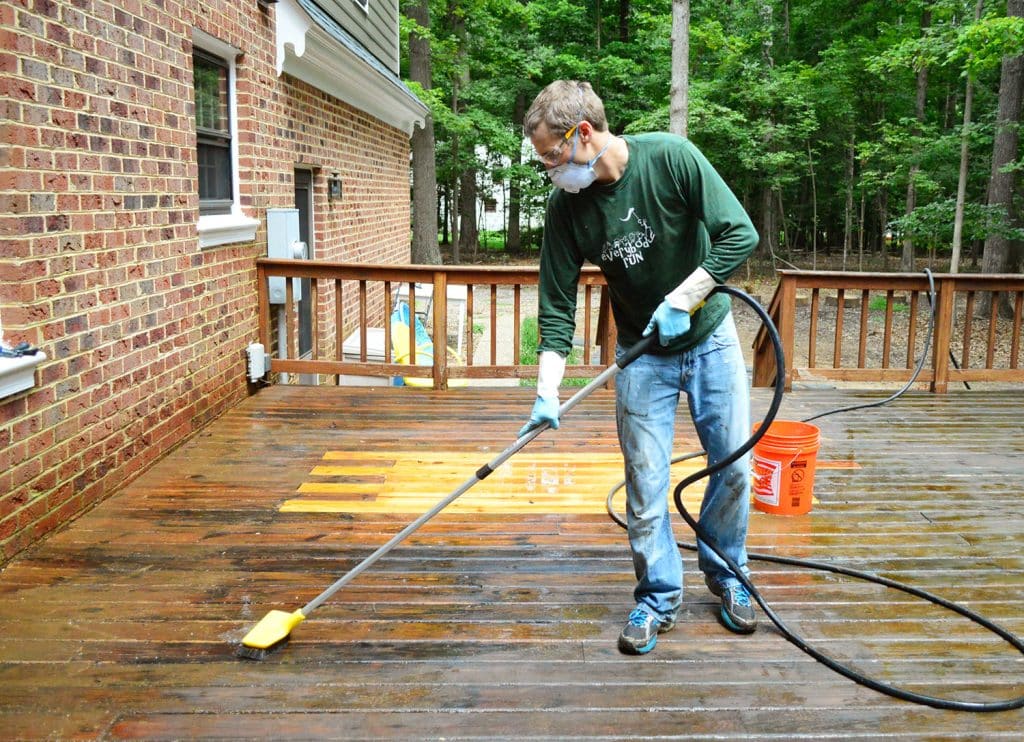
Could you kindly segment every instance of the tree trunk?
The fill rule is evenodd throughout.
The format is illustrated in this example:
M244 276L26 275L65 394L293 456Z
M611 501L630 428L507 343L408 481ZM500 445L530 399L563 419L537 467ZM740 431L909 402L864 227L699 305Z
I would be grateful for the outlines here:
M863 271L864 249L866 209L866 194L862 191L861 195L859 216L858 239L858 271Z
M461 211L461 204L460 181L458 177L452 177L448 189L450 195L448 216L451 235L450 239L451 249L451 262L458 265L461 261L460 246L460 230L459 219ZM459 149L458 135L452 135L451 144L453 159L457 160Z
M669 132L686 137L688 132L689 46L690 4L688 0L672 0L672 21L671 42L672 46L670 100L670 119Z
M450 245L449 224L448 213L451 197L450 190L446 184L442 184L441 189L442 193L442 197L439 201L438 222L441 226L441 245Z
M417 264L438 264L442 263L438 240L438 206L436 172L434 122L428 113L424 127L415 129L411 138L413 180L412 195L413 202L411 260ZM428 38L412 32L409 38L409 67L410 79L418 83L426 89L430 89L432 77L430 44ZM407 16L427 31L430 27L428 0L423 0L407 7Z
M996 128L993 147L992 168L988 194L988 205L1004 207L1010 225L1019 225L1020 215L1016 213L1014 202L1016 183L1016 172L1006 167L1018 158L1019 144L1019 126L1022 110L1022 95L1024 91L1024 54L1013 58L1007 57L1002 60ZM1003 235L991 234L985 240L982 262L982 273L1013 273L1021 268L1023 244L1012 241ZM1024 0L1007 0L1007 16L1024 17ZM1011 311L1008 300L1008 296L1004 295L1005 302L1000 305L1000 313L1005 316ZM984 300L979 306L985 308L986 313L990 302Z
M973 92L973 76L968 68L965 94L959 176L955 212L950 273L958 273L962 242L963 224L968 170L969 148L969 133L972 116ZM975 22L979 20L983 10L984 0L978 0L976 7Z
M761 218L759 231L760 237L758 252L763 256L770 256L774 267L775 263L775 241L776 233L775 210L773 206L773 191L770 185L764 183L761 190Z
M918 70L917 79L916 102L916 118L919 126L915 128L914 135L920 135L920 126L925 120L925 115L927 98L928 72L927 66L923 66ZM916 161L918 154L916 145L914 154L915 160L909 171L905 214L909 216L916 207L916 187L915 182L919 167ZM909 236L904 239L901 261L901 270L908 272L914 271L914 250L913 241ZM921 26L922 32L930 26L931 14L930 8L925 8L922 14Z
M512 178L509 185L508 200L508 229L505 243L507 251L515 253L522 250L522 242L520 221L521 217L522 185L518 178ZM516 97L514 112L514 122L518 125L525 118L526 104L525 92L520 91ZM518 165L522 163L521 150L515 156L514 164Z
M818 225L818 213L816 179L814 165L813 154L809 140L806 141L807 149L812 201L812 269L817 269L817 247Z
M883 270L888 270L889 250L889 243L886 237L888 230L888 194L884 189L879 192L877 198L880 223L882 267Z
M479 232L477 220L477 203L476 170L467 168L460 177L460 230L459 238L460 254L471 253L475 252L479 238Z
M618 28L619 41L625 44L629 41L629 21L631 6L630 0L619 0L619 7L618 16L619 30Z
M846 171L846 195L842 265L844 272L847 267L847 260L852 247L853 217L854 204L855 150L855 139L851 134Z

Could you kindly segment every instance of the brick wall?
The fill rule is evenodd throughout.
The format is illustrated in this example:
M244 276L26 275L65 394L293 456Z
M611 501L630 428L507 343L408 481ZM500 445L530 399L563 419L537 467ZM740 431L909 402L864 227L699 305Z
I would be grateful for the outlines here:
M295 167L310 168L314 176L314 241L317 259L371 262L409 262L408 137L401 132L297 80L276 76L273 23L255 2L22 0L0 4L0 107L5 115L0 140L0 318L7 342L30 341L47 353L33 390L0 400L0 563L107 496L247 394L244 347L256 338L255 258L265 254L264 210L293 206ZM198 204L191 73L192 26L242 50L237 71L241 203L246 214L262 221L255 242L199 249L197 232ZM344 200L328 202L325 181L335 171L344 179Z

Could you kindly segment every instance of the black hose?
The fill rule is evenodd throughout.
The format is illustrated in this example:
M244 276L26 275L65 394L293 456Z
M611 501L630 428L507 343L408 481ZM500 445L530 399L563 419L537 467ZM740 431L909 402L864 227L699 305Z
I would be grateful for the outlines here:
M778 412L785 383L785 366L781 340L771 318L761 306L744 292L727 286L719 286L714 290L735 296L749 304L760 317L772 341L777 371L774 396L763 421L748 441L727 457L681 480L675 487L674 500L678 511L699 539L720 557L754 598L768 617L786 639L825 666L857 683L889 696L914 703L941 709L980 712L1006 711L1024 707L1024 696L1003 701L977 702L939 698L902 689L862 674L817 650L787 626L764 599L741 567L720 549L688 511L682 501L682 492L690 485L721 470L738 459L751 449L767 430ZM1024 643L1012 633L965 607L918 588L869 573L822 562L749 552L748 559L837 573L900 590L957 613L997 635L1024 655ZM608 513L615 522L625 529L627 525L612 508L612 497L625 485L623 480L609 492L606 503ZM673 458L672 463L703 455L698 452ZM677 541L680 548L696 552L696 545Z

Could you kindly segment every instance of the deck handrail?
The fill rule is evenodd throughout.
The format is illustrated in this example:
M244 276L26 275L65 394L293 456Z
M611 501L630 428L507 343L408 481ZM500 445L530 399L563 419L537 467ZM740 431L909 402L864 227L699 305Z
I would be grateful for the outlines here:
M925 273L871 273L782 270L768 311L779 330L786 358L785 383L788 390L797 378L815 378L842 381L906 381L911 378L922 349L930 311L928 300L929 282ZM1024 274L933 274L936 308L931 350L918 380L928 382L931 392L946 393L950 383L979 381L1024 382L1024 370L1019 363L1022 310L1024 303ZM754 341L754 386L771 386L776 378L774 358L767 334L763 330ZM873 322L882 331L879 367L868 362L868 344L878 332L870 330ZM832 358L819 366L818 339L831 332ZM856 354L845 342L844 328L849 318L858 323ZM822 298L836 307L830 323L821 322ZM806 351L797 345L798 323L802 329L806 319ZM983 348L973 342L976 330L986 333ZM1000 317L1000 307L1009 308L1010 317ZM893 368L891 359L898 353L901 361ZM896 321L897 314L906 314L906 321ZM996 359L1001 350L1005 353L1001 363Z
M470 266L362 264L261 258L257 260L258 328L260 342L271 357L271 373L331 375L341 384L344 377L404 378L429 376L434 389L446 389L453 379L529 378L537 374L536 360L520 358L521 324L526 315L522 302L522 288L537 285L539 270L536 266ZM584 267L579 280L580 307L577 333L581 347L581 359L566 370L572 377L589 378L597 375L613 361L616 328L610 318L604 278L597 268ZM434 348L450 347L449 319L455 302L464 304L456 310L466 313L455 343L464 349L464 359L457 366L449 361L449 353L434 353L432 367L420 366L416 374L409 368L416 365L415 325L410 321L408 346L412 355L408 364L398 363L393 354L390 317L400 294L414 312L420 308L417 293L430 295L428 315L424 317ZM309 279L312 324L311 357L298 358L296 280ZM477 303L484 306L491 331L487 350L481 358L474 331L474 318L484 320ZM383 332L383 362L372 361L367 353L370 328ZM501 332L511 340L511 363L499 361L499 323L512 323ZM284 278L284 303L271 305L270 278ZM345 359L344 342L348 337L359 347L358 360ZM499 292L511 293L511 313L498 311ZM599 361L595 363L594 349L599 347Z

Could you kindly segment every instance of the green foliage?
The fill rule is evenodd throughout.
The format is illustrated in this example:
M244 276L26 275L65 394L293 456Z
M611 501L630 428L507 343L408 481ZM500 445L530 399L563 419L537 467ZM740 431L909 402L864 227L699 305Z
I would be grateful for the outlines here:
M946 249L951 235L959 166L965 76L972 79L974 116L970 129L965 240L1013 229L1003 214L985 207L1002 58L1024 53L1024 19L1006 16L1006 3L987 3L984 17L974 20L976 0L802 0L798 3L775 0L691 0L689 133L760 223L764 207L780 211L792 246L809 245L816 225L819 244L841 245L848 215L856 231L863 202L863 242L872 250L882 246L882 232L893 219L924 247ZM439 188L446 194L466 169L475 170L482 190L520 188L524 241L537 238L525 226L540 224L550 183L524 147L516 101L527 106L544 85L557 78L589 79L603 97L613 133L668 130L671 65L671 0L637 0L627 3L562 0L479 0L456 2L430 3L430 30L402 20L402 49L410 33L424 34L431 44L433 79L430 90L410 86L430 107L434 118ZM916 120L917 71L929 72L924 121ZM909 178L914 177L916 208L904 216ZM497 235L486 235L487 250L497 243ZM850 193L854 214L846 213Z
M888 304L887 298L884 296L873 296L869 302L869 309L876 312L885 311ZM909 307L904 303L894 301L893 306L893 311L897 313L904 313L909 311Z
M520 357L522 363L535 363L537 358L539 339L539 329L536 317L527 317L522 322L520 328ZM573 348L566 360L567 371L571 371L571 366L580 362L583 353L577 348ZM566 377L563 381L562 386L567 387L585 386L590 379ZM521 378L520 386L536 386L536 378Z

